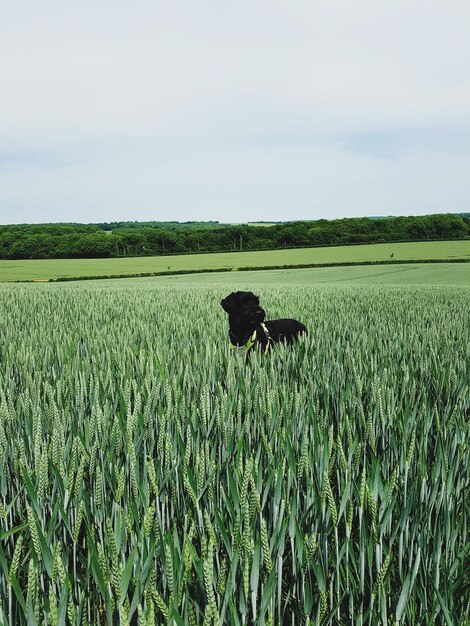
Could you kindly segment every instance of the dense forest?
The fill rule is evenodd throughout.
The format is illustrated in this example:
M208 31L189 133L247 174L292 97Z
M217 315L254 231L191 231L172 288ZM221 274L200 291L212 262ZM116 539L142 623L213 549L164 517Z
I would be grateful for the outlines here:
M461 239L470 236L470 214L442 214L416 217L392 217L380 219L362 218L289 222L277 223L269 226L245 224L241 225L228 225L215 222L191 222L182 224L177 222L116 222L109 224L52 224L0 226L0 258L11 259L118 257L207 252L259 250L300 247L408 241Z

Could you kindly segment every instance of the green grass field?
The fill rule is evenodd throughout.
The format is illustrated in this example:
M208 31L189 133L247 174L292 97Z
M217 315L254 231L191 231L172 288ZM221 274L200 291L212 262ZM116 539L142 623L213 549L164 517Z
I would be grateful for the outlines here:
M324 263L373 262L390 260L393 253L393 261L407 261L442 259L454 260L459 259L470 260L470 239L457 241L384 244L268 251L224 253L154 257L141 257L121 259L76 259L0 261L0 282L27 280L47 280L63 277L86 277L173 271L234 268L249 267Z

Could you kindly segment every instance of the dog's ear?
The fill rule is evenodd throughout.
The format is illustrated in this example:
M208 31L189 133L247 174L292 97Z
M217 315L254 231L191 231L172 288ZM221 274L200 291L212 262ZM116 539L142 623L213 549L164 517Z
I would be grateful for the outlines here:
M230 296L228 296L222 300L221 301L220 303L223 309L228 313L230 313L233 303L230 302Z
M225 311L230 314L238 305L239 300L240 292L233 292L222 300L220 304Z

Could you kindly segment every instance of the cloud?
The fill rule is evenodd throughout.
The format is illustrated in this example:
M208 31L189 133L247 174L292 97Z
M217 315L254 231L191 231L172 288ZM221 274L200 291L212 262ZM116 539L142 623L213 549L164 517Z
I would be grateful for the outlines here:
M144 0L137 4L122 0L68 4L47 0L32 5L22 0L3 4L0 37L2 99L0 105L0 223L18 219L44 221L55 219L221 219L282 219L390 212L468 209L467 183L470 158L470 84L466 79L469 48L470 5L460 1L452 7L416 0L412 3L339 2L269 1L229 3L184 0L173 3Z

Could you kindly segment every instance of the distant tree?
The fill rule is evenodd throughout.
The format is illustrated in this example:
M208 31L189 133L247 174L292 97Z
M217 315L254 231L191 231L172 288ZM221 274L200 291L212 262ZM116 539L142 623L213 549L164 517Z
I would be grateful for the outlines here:
M423 240L429 238L429 232L427 223L425 219L421 218L418 218L411 221L408 227L407 231L411 239Z
M457 215L453 214L376 219L364 218L278 223L271 226L237 225L227 225L200 222L181 224L174 222L120 222L99 225L67 224L44 224L0 226L0 254L3 259L127 256L165 254L189 252L270 249L292 247L347 244L394 241L438 239L455 239L468 237L470 232L470 215Z

